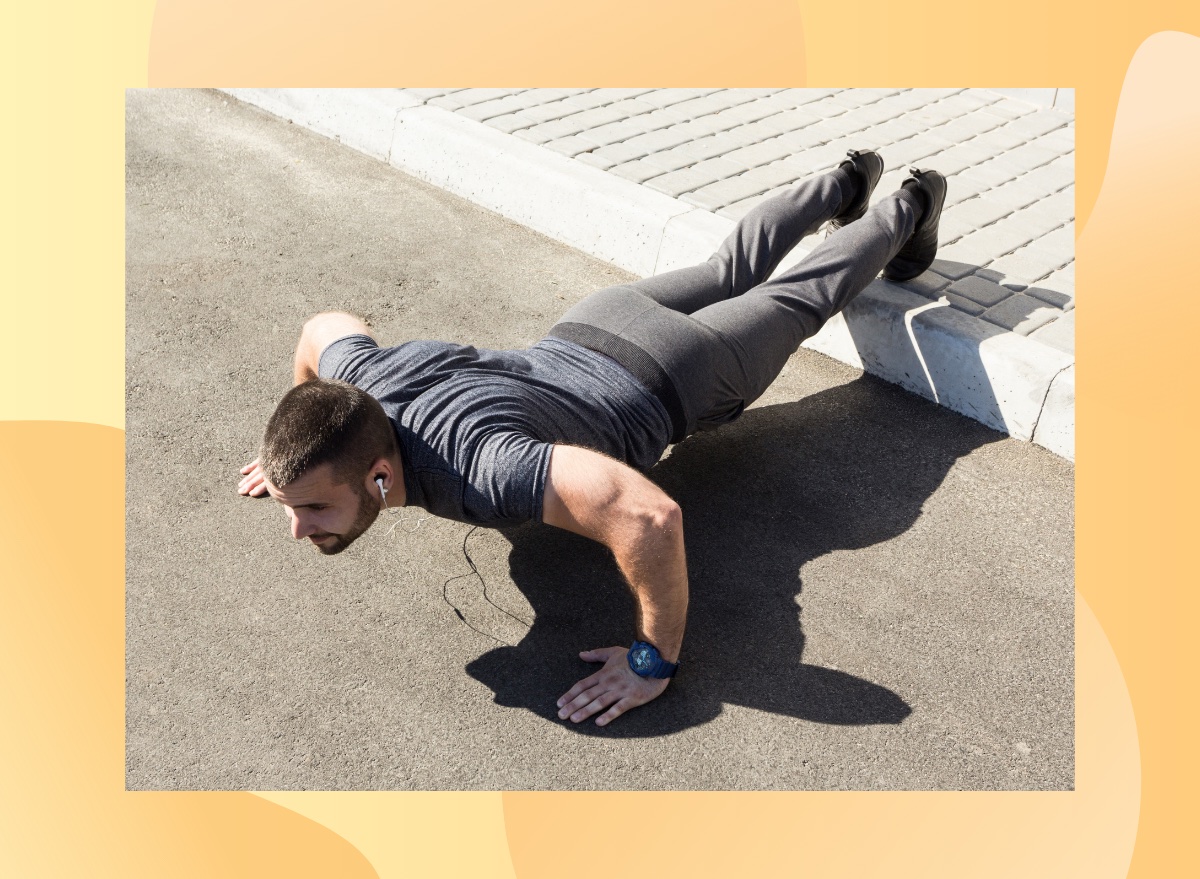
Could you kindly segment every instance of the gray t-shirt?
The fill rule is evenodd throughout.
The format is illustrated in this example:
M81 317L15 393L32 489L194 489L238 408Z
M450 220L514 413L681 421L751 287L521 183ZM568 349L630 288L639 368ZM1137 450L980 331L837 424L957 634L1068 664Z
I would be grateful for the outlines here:
M320 355L319 376L347 381L377 398L392 422L399 442L408 504L419 506L438 516L479 525L498 526L542 518L542 503L552 444L561 443L594 449L642 471L653 467L670 441L671 423L663 404L616 361L570 342L547 338L524 350L495 351L436 341L414 341L383 349L366 335L351 335L329 344Z

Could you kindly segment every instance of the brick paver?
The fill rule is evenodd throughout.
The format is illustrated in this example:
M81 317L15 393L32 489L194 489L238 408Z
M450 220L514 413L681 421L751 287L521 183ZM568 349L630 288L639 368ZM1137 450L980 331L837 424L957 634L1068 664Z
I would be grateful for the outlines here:
M1030 334L1033 339L1074 355L1075 347L1075 333L1074 312L1072 311L1039 328Z
M982 315L983 319L1023 335L1027 335L1058 317L1058 310L1035 298L1021 293L1017 293L988 309Z
M949 287L949 291L967 299L985 308L989 308L997 305L1013 295L1012 291L986 280L976 275L972 275L954 282Z
M1021 248L995 261L989 268L993 273L998 272L1005 278L1015 282L1018 289L1048 276L1063 266L1063 255L1046 251L1033 246Z
M935 299L943 293L949 284L949 280L931 271L923 273L916 278L901 283L900 286L931 299Z
M689 167L670 172L660 177L650 180L648 184L651 188L669 195L676 197L740 173L743 169L739 165L724 158L713 158Z
M931 299L943 297L956 310L1073 353L1074 263L1074 115L1042 108L983 89L467 89L407 89L410 95L691 205L735 219L796 181L836 166L849 148L876 148L888 165L876 198L896 189L912 165L939 169L949 181L938 259L930 271L902 286Z

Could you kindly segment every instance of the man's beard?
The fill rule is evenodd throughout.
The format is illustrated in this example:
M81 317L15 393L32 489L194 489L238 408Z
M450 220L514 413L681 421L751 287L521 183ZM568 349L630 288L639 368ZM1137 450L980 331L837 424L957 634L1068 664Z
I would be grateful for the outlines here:
M320 553L327 555L337 554L345 549L371 526L379 514L378 506L371 494L361 485L356 482L353 486L359 501L358 510L355 518L348 531L340 535L334 535L335 540L316 546Z

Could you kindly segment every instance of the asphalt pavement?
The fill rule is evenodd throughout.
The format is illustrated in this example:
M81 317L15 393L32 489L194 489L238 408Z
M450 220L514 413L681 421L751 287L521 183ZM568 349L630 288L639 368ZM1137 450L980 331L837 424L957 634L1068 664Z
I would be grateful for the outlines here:
M339 308L363 315L385 344L430 337L501 349L528 346L584 294L634 277L297 126L209 91L127 92L127 787L133 789L1070 789L1073 784L1073 466L1044 449L1013 439L821 355L801 348L769 392L737 422L673 447L651 475L684 509L692 600L680 674L662 697L603 728L557 720L555 699L590 670L577 651L631 641L633 605L604 548L544 525L490 531L405 511L381 520L348 551L329 558L291 540L281 507L236 495L239 467L254 456L266 418L289 385L291 352L306 317Z

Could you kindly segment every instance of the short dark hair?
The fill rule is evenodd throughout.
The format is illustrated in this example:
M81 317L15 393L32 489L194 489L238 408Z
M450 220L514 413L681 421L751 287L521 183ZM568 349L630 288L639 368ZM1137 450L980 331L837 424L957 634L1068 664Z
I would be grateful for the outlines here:
M397 446L392 425L378 401L357 387L343 381L315 378L294 387L282 398L268 422L260 451L259 461L262 472L271 483L282 488L311 469L326 463L333 464L335 482L348 484L359 478L380 457L391 454Z

